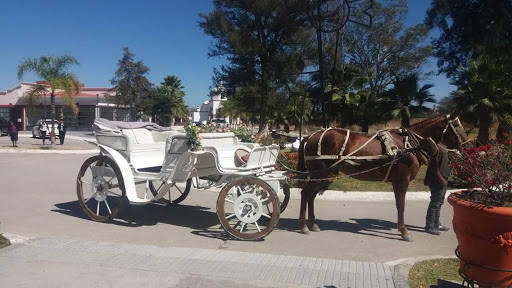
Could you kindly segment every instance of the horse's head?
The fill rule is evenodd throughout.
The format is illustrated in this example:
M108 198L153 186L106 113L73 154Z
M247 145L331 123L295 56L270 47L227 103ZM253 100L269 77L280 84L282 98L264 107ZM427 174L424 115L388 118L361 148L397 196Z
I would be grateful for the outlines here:
M428 119L410 126L409 128L424 138L430 137L437 143L442 143L449 149L456 149L470 141L464 130L464 129L458 117L457 111L453 110L451 114Z
M461 123L456 110L454 109L451 114L445 116L444 122L445 126L441 136L440 143L444 144L448 149L453 149L458 148L469 142L470 140L465 131Z

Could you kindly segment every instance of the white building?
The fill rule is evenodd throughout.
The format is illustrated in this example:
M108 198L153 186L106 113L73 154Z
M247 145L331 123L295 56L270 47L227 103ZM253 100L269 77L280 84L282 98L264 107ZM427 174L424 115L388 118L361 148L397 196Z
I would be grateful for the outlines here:
M206 123L209 123L211 119L216 118L223 118L219 114L219 109L222 105L222 101L228 100L225 96L225 92L226 90L221 80L217 86L210 91L210 100L203 103L200 107L198 106L189 110L189 115L190 121L195 122L201 122L206 121ZM226 121L229 122L229 118L226 118Z
M73 97L79 109L78 116L73 114L70 107L64 101L62 92L57 91L55 96L56 114L56 119L63 119L71 129L89 129L96 118L105 118L111 120L118 120L123 121L127 120L129 109L124 107L118 107L114 104L108 103L105 95L108 93L112 94L111 88L105 87L86 87L82 84L79 93ZM13 121L19 130L30 130L33 125L40 119L44 117L51 118L50 96L49 92L38 97L34 107L29 107L25 102L23 97L26 91L37 84L44 85L48 83L44 81L38 81L35 83L24 82L6 91L0 91L0 118L9 121Z

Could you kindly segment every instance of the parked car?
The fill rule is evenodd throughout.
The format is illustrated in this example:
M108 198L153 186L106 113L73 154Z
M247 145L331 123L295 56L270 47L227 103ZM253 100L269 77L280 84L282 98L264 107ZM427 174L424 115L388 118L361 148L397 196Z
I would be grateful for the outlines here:
M8 129L10 125L10 122L7 120L1 117L0 118L0 135L6 134L8 133Z
M221 118L213 118L210 122L210 123L215 124L216 128L217 127L223 128L228 127L229 124L225 119Z
M39 126L42 121L43 120L38 120L36 124L32 129L32 137L35 138L41 138L41 134L39 130ZM46 122L48 126L48 131L46 134L46 138L50 138L50 134L52 119L46 119ZM54 132L57 138L59 136L59 132L57 128L59 123L58 123L57 119L54 124Z

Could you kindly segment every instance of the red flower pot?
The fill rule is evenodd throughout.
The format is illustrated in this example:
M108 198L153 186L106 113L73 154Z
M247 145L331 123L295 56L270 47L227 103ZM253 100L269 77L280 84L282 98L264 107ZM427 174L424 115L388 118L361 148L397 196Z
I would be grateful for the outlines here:
M504 207L488 207L484 205L472 203L458 198L454 193L449 196L448 201L453 207L454 211L453 222L453 228L459 243L460 260L460 269L471 279L483 285L487 285L497 287L505 287L512 286L512 272L507 272L484 268L480 266L504 270L512 271L512 208Z

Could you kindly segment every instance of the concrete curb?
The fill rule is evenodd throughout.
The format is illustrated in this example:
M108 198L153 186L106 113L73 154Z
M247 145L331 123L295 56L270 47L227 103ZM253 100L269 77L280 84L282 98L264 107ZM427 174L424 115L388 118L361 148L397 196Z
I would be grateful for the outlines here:
M392 191L386 192L375 192L353 191L347 191L327 190L322 193L324 194L319 194L316 199L325 200L357 201L395 201L394 193ZM421 192L410 192L406 194L406 201L430 201L430 191L423 191ZM290 199L300 199L301 188L291 188L290 195ZM458 191L461 189L454 189L452 190L448 190L445 197L447 198L452 192ZM279 192L280 198L283 194Z
M6 232L1 234L7 239L8 239L11 245L20 244L28 244L32 242L30 241L36 238L32 237L29 237L17 235L10 233Z
M410 287L408 276L409 272L413 265L419 262L426 260L441 258L457 258L452 255L448 256L444 255L434 255L432 256L428 256L409 258L399 259L392 261L385 262L384 264L389 266L394 267L394 273L393 278L395 287L400 288L406 288Z

